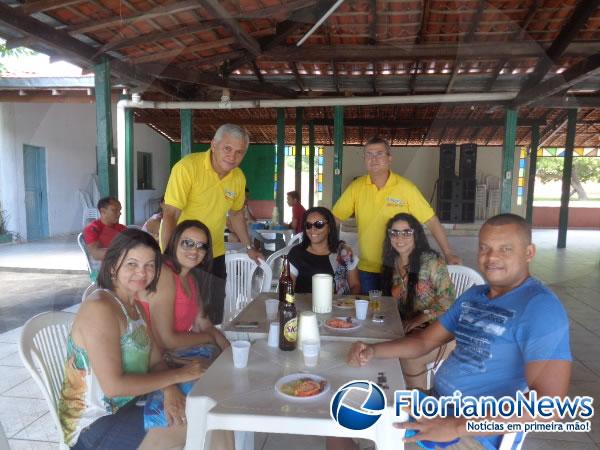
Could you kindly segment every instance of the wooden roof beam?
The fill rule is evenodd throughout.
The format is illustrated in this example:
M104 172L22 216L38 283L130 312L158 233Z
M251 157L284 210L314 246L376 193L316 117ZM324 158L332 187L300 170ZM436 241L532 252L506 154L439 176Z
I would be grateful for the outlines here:
M275 35L259 39L260 48L262 53L269 51L281 45L288 37L309 26L309 24L318 18L320 13L324 13L333 3L331 0L326 2L318 2L317 8L307 7L297 10L286 20L277 24ZM258 55L248 54L231 63L228 70L233 71L251 62Z
M114 16L106 19L94 20L72 26L67 29L70 34L77 33L80 34L107 28L113 26L127 26L134 22L141 20L147 20L162 16L173 14L199 8L200 6L197 0L185 0L165 5L160 5L146 11L126 16Z
M540 58L534 70L524 83L520 91L520 95L526 92L541 81L551 68L553 64L557 63L560 57L564 54L571 43L590 17L595 14L600 4L600 0L580 0L577 4L572 14L561 29L559 34L548 49L545 56Z
M165 60L167 63L178 56L184 54L209 50L227 46L235 43L235 38L231 37L228 37L223 39L200 43L195 45L188 46L171 50L150 53L140 57L130 59L131 62L135 64L140 64L150 62Z
M279 97L292 98L296 97L296 92L287 88L278 86L268 83L259 83L248 81L238 81L224 78L215 73L205 73L180 70L173 67L167 67L159 73L152 74L158 77L183 81L189 83L231 89L246 92L262 94L267 94Z
M559 96L548 97L536 101L532 106L536 107L565 109L568 108L600 108L600 96L597 95L593 96L574 96L572 95L563 97Z
M477 29L481 20L485 5L487 2L484 0L479 0L479 4L475 13L468 31L463 40L463 43L467 44L473 41L474 36ZM462 59L457 57L453 65L453 71L446 88L446 93L450 93L456 80L459 71L462 64Z
M489 59L491 54L495 58L518 58L539 57L544 54L544 46L532 41L506 43L490 42L471 43L467 45L460 43L424 44L416 45L350 45L338 46L316 45L308 47L282 46L266 51L262 54L262 58L277 61L314 62L328 62L332 60L339 62L401 61L420 59L433 59L448 60L453 59L459 54L462 59ZM596 42L574 42L569 45L565 55L576 57L586 57L598 52L598 46Z
M70 6L77 3L79 3L83 0L35 0L33 1L29 1L20 6L19 8L22 13L28 15L64 7Z
M232 17L232 16L222 4L219 0L201 0L203 5L210 13L214 15L216 19L221 21L222 25L232 33L239 45L256 57L261 54L261 47L257 40L248 33L242 28L237 20Z
M600 73L600 52L595 55L589 57L572 66L568 70L530 88L526 91L519 94L510 104L514 107L525 106L534 103L539 100L567 90L571 87L587 79Z
M296 82L299 87L301 92L305 92L306 90L305 86L303 82L297 67L297 64L294 62L290 62L289 65L294 75Z
M123 48L131 47L142 44L151 44L155 42L167 39L170 39L181 36L209 30L220 23L216 20L203 20L198 23L193 25L181 27L176 27L171 30L148 33L131 38L118 39L119 35L115 35L115 39L110 41L101 47L98 51L100 53L111 51L119 50Z
M536 13L539 6L540 0L534 0L530 6L526 15L522 23L517 31L513 36L512 41L517 41L521 40L524 36L528 27ZM501 58L495 69L493 74L488 83L485 89L486 91L490 91L501 72L508 60L505 58Z
M91 67L97 63L97 54L96 49L70 36L67 32L55 29L49 25L29 16L23 14L10 6L0 3L0 22L33 38L38 42L55 50L71 63L85 67ZM127 81L132 82L137 85L152 85L158 90L172 97L180 98L179 90L170 85L138 71L132 66L124 62L108 57L111 67L111 72Z

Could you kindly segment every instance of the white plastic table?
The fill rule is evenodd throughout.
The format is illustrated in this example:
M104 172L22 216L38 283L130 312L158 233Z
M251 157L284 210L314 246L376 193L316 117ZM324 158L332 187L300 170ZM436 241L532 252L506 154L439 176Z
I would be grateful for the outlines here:
M187 397L186 412L188 420L186 450L200 450L208 447L210 430L227 430L327 436L359 437L375 441L379 450L403 450L402 438L405 431L392 427L393 422L406 421L406 417L396 418L393 406L393 394L395 390L406 388L398 359L375 360L365 367L355 368L348 366L345 361L351 342L323 341L318 365L313 368L305 367L301 351L284 352L267 346L264 339L253 343L250 351L248 367L241 369L234 368L230 348L222 353L195 385ZM377 382L382 373L386 378L383 388L387 398L387 407L377 423L365 430L349 430L338 425L330 416L329 410L331 398L340 386L352 380L363 379ZM298 372L314 373L325 377L330 384L330 391L321 398L307 401L288 400L276 393L274 386L281 377Z
M332 317L343 317L350 316L355 317L355 309L343 309L334 307L337 298L351 298L355 296L335 297L333 301L334 305L331 313L323 314L317 314L317 318L320 325L319 329L321 340L327 340L354 341L361 340L368 343L374 343L397 339L404 336L401 320L395 301L390 297L380 297L380 310L377 314L385 316L383 323L376 323L371 320L372 314L370 309L366 321L360 321L361 325L355 330L333 330L323 325L326 320ZM223 329L229 336L246 337L251 340L266 338L268 333L269 323L266 317L265 299L278 297L276 293L262 293L251 302L238 314L234 320L224 325ZM296 307L298 312L312 310L312 294L296 294ZM258 322L258 327L250 328L235 325L239 322Z

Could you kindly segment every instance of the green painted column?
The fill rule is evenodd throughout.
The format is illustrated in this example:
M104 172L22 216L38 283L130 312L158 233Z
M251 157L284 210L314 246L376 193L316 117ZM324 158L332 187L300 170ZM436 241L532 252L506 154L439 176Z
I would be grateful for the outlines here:
M283 223L285 194L284 182L285 162L285 108L277 108L277 184L276 207L278 211L278 216L281 223Z
M568 224L569 206L569 202L571 187L571 182L573 159L574 144L576 128L577 114L577 109L568 109L567 133L565 147L564 161L562 183L561 204L559 214L559 227L557 248L565 248L566 244Z
M125 196L126 200L125 209L125 220L127 225L133 224L135 223L134 210L134 184L135 180L134 175L134 123L133 108L126 108L125 113Z
M181 109L180 112L181 136L181 150L180 148L181 158L182 158L192 153L193 133L193 128L192 121L193 111L189 109Z
M529 224L532 224L534 191L535 185L535 178L537 166L537 155L540 137L538 124L531 127L531 141L529 163L529 169L527 193L526 208L526 219Z
M295 158L295 189L301 196L302 192L302 158L303 136L302 132L303 128L303 107L297 107L296 110L295 137L295 147L296 151Z
M115 156L115 168L117 163L116 159L116 155L113 155L113 139L111 109L111 96L110 65L108 60L103 57L101 62L94 66L96 113L96 150L99 191L102 197L110 195L117 196L116 179L110 166L111 162L111 156Z
M505 118L505 125L503 146L502 167L501 201L500 208L500 213L510 213L512 205L513 179L514 157L516 141L517 117L517 111L514 109L506 109Z
M332 205L334 205L341 195L342 177L343 155L344 125L344 111L343 106L334 106L334 149L333 172L333 182Z
M309 207L314 207L315 178L315 137L314 124L311 120L309 123L309 196L308 203Z

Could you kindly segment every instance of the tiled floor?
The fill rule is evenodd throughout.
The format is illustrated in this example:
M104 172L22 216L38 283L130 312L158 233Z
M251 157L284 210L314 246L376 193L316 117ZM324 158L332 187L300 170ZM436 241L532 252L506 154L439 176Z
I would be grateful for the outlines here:
M539 230L534 233L534 240L538 248L538 253L532 265L532 273L551 286L561 299L569 312L571 323L571 342L574 359L571 394L590 395L600 399L600 312L600 231L569 231L568 249L556 250L556 231ZM11 449L57 449L57 436L44 401L36 386L28 376L19 359L16 345L20 330L16 329L0 335L0 420L9 439ZM525 450L549 449L572 450L600 449L600 415L592 420L592 432L583 434L573 433L557 434L547 433L529 434L524 446ZM324 439L315 437L257 434L255 438L255 450L267 450L324 449ZM466 265L475 266L476 238L464 236L450 238L452 246L464 258Z

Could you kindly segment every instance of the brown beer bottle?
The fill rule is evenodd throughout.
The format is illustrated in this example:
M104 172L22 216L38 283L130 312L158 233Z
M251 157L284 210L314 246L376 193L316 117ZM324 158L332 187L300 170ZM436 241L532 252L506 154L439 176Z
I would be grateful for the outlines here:
M286 296L286 293L290 292L293 296L294 291L293 284L293 279L291 278L290 265L289 258L288 260L287 255L284 254L282 264L283 268L278 284L278 292L280 304L279 305L280 309L284 305Z
M285 295L285 302L280 304L279 313L280 332L279 335L279 348L284 351L290 351L296 349L297 339L297 313L295 305L295 300L293 292L293 288L290 284L290 288Z

